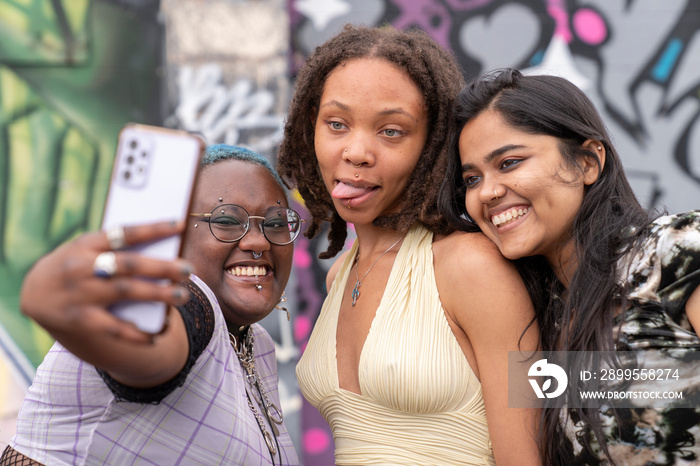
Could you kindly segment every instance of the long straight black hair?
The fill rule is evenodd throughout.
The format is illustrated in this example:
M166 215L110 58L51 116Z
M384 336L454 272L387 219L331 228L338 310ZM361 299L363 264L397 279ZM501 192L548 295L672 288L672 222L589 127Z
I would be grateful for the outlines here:
M615 349L613 334L613 318L620 305L618 281L618 259L629 250L634 240L633 232L648 224L651 216L638 202L623 171L622 164L601 118L593 103L578 87L563 78L551 76L526 76L514 69L505 69L490 73L470 83L457 97L455 110L456 132L451 136L448 169L441 191L440 206L447 218L461 229L473 230L475 225L465 207L465 190L458 147L459 138L464 125L487 109L497 112L509 126L528 133L552 136L558 139L561 155L566 166L580 170L582 158L592 157L599 161L600 173L596 182L586 187L583 202L572 224L570 233L574 243L578 266L567 289L557 278L550 264L541 256L526 257L516 261L536 309L536 319L540 330L542 349L546 351L607 351ZM564 441L559 409L544 409L542 418L540 446L544 464L571 464L573 452L572 445ZM611 460L604 438L597 411L581 409L578 414L591 428L607 457ZM596 154L581 145L588 139L598 141L605 149L605 159L602 165Z

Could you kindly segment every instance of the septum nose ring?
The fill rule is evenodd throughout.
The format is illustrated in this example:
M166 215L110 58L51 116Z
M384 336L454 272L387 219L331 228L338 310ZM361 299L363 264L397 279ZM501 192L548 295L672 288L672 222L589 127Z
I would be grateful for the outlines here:
M254 251L252 251L252 256L253 254L254 259L259 259L262 255L263 254L262 251L258 253L257 253Z

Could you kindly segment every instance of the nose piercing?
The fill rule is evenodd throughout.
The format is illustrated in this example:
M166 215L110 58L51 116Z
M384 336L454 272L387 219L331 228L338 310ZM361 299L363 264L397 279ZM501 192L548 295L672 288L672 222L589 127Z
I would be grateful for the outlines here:
M498 199L499 197L495 188L494 187L494 191L495 199Z
M346 148L345 147L344 152L347 152L349 150Z
M356 173L355 176L355 178L359 178L360 174L359 176L359 173Z
M253 254L254 259L259 259L262 255L263 253L261 252L257 253L254 251L252 251L252 256Z
M356 168L360 168L362 165L362 163L358 164L356 164L352 162L350 162L353 167Z

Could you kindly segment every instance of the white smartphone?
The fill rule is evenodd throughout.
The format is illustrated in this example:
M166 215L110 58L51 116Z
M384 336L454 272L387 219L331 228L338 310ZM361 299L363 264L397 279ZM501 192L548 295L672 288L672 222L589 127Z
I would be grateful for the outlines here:
M138 124L128 124L120 131L114 164L102 222L102 230L108 230L115 227L185 219L189 212L193 190L205 145L202 137L183 131ZM110 310L122 319L130 321L143 331L155 334L163 331L168 306L161 302L146 302L124 301L111 306ZM180 256L183 238L179 235L129 248L145 255L164 260L171 260Z

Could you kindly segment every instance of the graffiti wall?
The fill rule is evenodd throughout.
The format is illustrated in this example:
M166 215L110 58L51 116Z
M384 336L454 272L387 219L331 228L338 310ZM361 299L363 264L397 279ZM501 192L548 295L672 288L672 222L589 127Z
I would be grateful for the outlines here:
M616 144L635 192L645 205L676 212L700 207L700 23L700 3L690 0L290 0L290 14L292 29L291 71L295 72L308 54L347 23L374 25L390 24L398 28L419 27L456 55L469 79L499 67L516 67L527 73L547 73L560 75L573 81L589 95L602 113ZM332 441L324 422L312 407L304 405L302 448L307 465L333 464ZM323 274L324 267L314 269Z
M18 312L19 289L23 276L36 259L62 242L86 230L98 228L119 127L130 120L156 124L162 121L160 80L157 72L162 60L162 29L157 20L159 1L120 1L60 0L25 2L1 2L0 7L0 440L0 450L14 427L14 416L35 369L52 343L48 335Z

